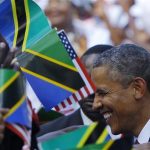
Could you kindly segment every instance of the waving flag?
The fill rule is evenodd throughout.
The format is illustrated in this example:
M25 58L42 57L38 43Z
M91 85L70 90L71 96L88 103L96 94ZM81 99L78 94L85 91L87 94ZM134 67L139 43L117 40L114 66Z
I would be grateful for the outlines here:
M88 96L89 95L94 93L95 88L88 75L86 70L85 69L85 68L78 57L74 49L68 39L64 31L63 30L58 33L59 37L65 48L73 63L75 67L80 74L80 75L82 78L84 82L84 85L74 93L65 100L59 104L55 107L58 112L61 108L65 108L66 106L71 104L75 102L73 101L78 101Z
M0 5L0 13L2 17L0 17L0 22L3 22L5 24L0 26L0 31L5 38L8 42L10 46L17 46L23 49L23 53L18 58L22 70L33 89L35 93L47 110L51 109L53 107L57 106L55 109L59 111L62 107L66 107L68 105L85 97L94 92L94 86L86 74L84 68L81 64L79 59L72 48L69 55L64 45L60 39L63 32L60 33L60 37L58 36L56 31L52 30L46 17L37 5L31 0L19 0L21 1L13 0L9 0L7 1L2 1ZM68 49L72 45L69 43ZM6 23L9 26L5 26ZM6 32L8 28L9 32ZM73 50L73 57L72 55Z
M27 143L29 144L30 142L30 133L32 118L31 119L32 115L31 108L29 107L28 102L26 99L25 93L25 89L23 79L19 72L17 72L11 69L0 69L0 101L1 107L7 108L11 109L9 111L4 117L5 122L7 123L6 126L14 132Z
M50 110L50 109L66 99L67 99L68 104L81 99L94 92L94 86L89 78L85 75L85 71L82 66L79 59L72 48L69 54L64 45L61 41L55 30L51 30L47 35L40 39L34 44L27 48L18 58L21 68L30 84L35 92L35 93L44 106L45 106L46 110ZM60 110L60 107L58 105L57 110ZM59 35L64 34L62 31ZM63 107L67 106L64 103ZM72 53L74 55L71 57ZM69 45L69 40L68 43Z
M9 47L16 47L22 48L23 51L26 47L28 45L35 42L36 40L40 38L48 32L51 28L49 23L46 17L43 12L37 4L31 0L2 0L0 4L0 32L5 38L9 45Z
M47 149L55 150L53 149L69 150L74 148L78 148L79 149L87 145L95 143L98 144L106 143L105 144L111 140L110 135L109 138L101 138L101 136L104 137L103 134L105 128L100 124L96 123L94 123L89 126L83 126L78 129L72 131L56 137L52 138L53 137L48 137L48 135L47 134L47 138L43 139L42 138L40 139L39 137L39 147L44 150L49 150ZM101 142L97 142L100 138L103 139ZM68 144L68 139L70 139L69 142ZM107 134L105 135L108 135L108 131ZM101 130L96 130L99 129Z

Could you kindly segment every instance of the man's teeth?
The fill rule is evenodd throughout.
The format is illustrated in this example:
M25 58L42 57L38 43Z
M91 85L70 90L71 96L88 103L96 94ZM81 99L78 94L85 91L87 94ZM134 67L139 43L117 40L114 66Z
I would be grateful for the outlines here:
M104 116L104 117L107 121L112 115L112 113L105 113Z

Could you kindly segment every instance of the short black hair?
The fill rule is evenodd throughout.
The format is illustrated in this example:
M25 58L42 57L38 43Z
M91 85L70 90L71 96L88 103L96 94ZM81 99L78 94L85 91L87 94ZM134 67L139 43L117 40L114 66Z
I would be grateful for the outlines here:
M102 53L107 50L113 48L113 46L109 45L96 45L92 47L87 50L81 57L82 60L82 56L83 57L87 55L94 54L98 54Z
M113 80L116 80L120 81L122 84L122 85L126 86L132 81L134 77L142 77L147 83L147 85L150 92L150 54L148 51L141 47L133 44L122 44L112 48L112 49L100 54L99 57L97 57L94 63L94 68L96 67L105 66L109 67L109 74ZM115 73L114 75L113 77L113 73Z

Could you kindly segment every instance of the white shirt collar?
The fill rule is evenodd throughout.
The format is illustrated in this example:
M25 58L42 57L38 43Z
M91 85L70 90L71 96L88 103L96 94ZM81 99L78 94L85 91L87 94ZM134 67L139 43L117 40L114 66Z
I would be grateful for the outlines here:
M83 121L84 126L85 125L89 125L93 123L93 121L86 116L82 110L83 109L80 109L81 117Z
M141 131L138 137L137 138L138 142L141 144L149 142L150 136L150 118L147 123L146 123L144 127Z

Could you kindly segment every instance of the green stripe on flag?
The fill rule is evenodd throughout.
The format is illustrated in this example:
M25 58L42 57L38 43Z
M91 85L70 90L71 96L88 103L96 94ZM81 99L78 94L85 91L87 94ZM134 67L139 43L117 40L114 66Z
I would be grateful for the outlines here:
M29 25L29 29L27 38L26 45L27 48L31 45L36 41L37 41L51 30L51 27L47 18L44 13L38 5L32 0L23 0L26 1L26 7L28 12L27 16L27 20L29 20L31 21L27 23L31 23Z
M63 150L71 149L76 147L83 135L86 131L87 130L87 126L84 126L80 128L65 134L58 136L55 138L50 139L39 143L39 148L40 146L41 150L54 150L58 149Z
M47 33L43 38L39 40L35 43L32 45L31 45L29 49L30 49L37 52L42 54L48 57L50 57L58 61L68 65L75 68L73 63L69 55L68 54L68 53L64 47L64 46L61 42L57 34L56 30L53 29L53 30Z
M0 69L0 93L8 87L19 75L19 73L12 70L6 69Z
M1 90L0 94L0 105L3 107L8 108L12 108L12 106L14 106L20 99L24 94L25 90L24 92L24 83L22 81L23 79L19 72L14 73L16 72L12 70L8 70L2 69L0 71L0 76L2 77L0 81L1 81L1 84L3 80L5 83L2 87L3 88L0 88L4 90ZM5 77L9 78L6 83L6 81L2 79ZM10 76L10 74L13 74L13 76ZM18 90L16 92L16 89L20 89Z
M112 145L114 141L110 140L111 141L100 143L102 144L93 144L87 145L81 148L77 148L69 149L67 150L109 150Z

